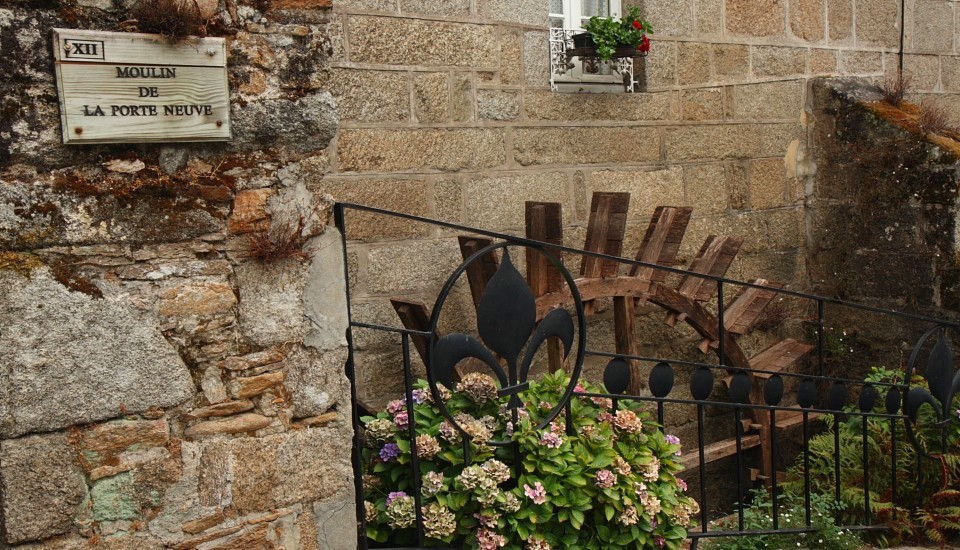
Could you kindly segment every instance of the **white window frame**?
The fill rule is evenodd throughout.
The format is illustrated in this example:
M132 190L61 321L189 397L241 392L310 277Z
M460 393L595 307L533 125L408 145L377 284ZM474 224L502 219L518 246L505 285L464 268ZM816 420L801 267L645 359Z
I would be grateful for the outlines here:
M551 74L551 86L554 91L564 91L571 92L588 91L608 93L623 91L624 77L613 69L610 74L583 74L582 65L575 57L573 63L574 67L563 74ZM575 31L582 30L582 24L588 17L582 16L582 0L563 0L563 7L564 13L549 13L550 20L563 19L563 29ZM622 0L608 0L611 17L621 17L622 9ZM558 46L551 45L552 56L559 55ZM556 40L556 33L562 32L554 27L551 31L552 40ZM551 73L556 69L551 61ZM630 91L634 91L631 85Z
M582 23L584 19L589 19L580 15L583 13L581 0L563 0L563 14L551 13L549 18L563 18L565 29L582 30ZM621 0L608 0L611 17L621 17Z

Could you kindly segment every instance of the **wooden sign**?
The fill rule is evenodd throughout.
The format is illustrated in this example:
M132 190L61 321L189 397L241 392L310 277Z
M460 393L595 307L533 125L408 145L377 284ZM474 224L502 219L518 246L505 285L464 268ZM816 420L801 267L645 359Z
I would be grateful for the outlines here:
M61 29L54 29L54 48L64 144L103 143L225 141L231 139L225 44L223 38L193 38L173 43L158 35Z

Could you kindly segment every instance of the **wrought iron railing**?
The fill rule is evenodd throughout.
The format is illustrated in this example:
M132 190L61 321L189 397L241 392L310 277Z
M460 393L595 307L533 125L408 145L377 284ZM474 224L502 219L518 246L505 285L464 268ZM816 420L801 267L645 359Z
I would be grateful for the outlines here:
M422 510L423 501L414 416L414 370L410 344L422 344L430 390L442 413L463 436L464 450L469 462L469 435L442 405L443 386L453 387L459 362L470 357L499 382L498 396L508 398L514 420L523 404L515 397L526 389L535 351L550 338L558 338L568 359L570 382L562 397L542 418L540 428L562 418L569 434L578 428L570 424L570 402L577 399L610 399L613 403L634 402L649 405L662 429L672 422L668 410L694 409L697 446L689 469L698 471L698 484L690 490L700 503L699 523L687 533L694 546L704 538L814 532L809 441L814 432L822 429L815 417L832 419L834 442L832 497L841 500L840 423L860 419L862 454L860 464L863 494L862 512L836 510L836 525L856 532L887 529L874 515L870 482L889 473L891 503L908 507L916 503L897 488L907 479L898 462L898 447L911 444L921 456L933 461L944 448L955 395L960 391L960 374L955 369L946 333L960 327L957 322L801 292L688 271L356 204L340 203L335 206L335 222L344 237L344 259L349 258L347 212L353 211L487 237L492 243L467 257L451 274L440 291L424 331L350 319L351 331L366 330L399 335L412 458L410 463L416 508L415 539L418 547L426 546ZM717 320L716 363L592 349L584 307L576 282L559 257L566 254L678 275L700 277L715 283L714 313ZM729 287L774 291L778 296L815 304L815 317L806 320L815 351L814 368L793 372L728 364L730 339L724 319ZM865 382L861 376L828 376L827 308L879 317L883 321L911 324L907 338L919 334L899 380ZM500 253L501 262L477 306L477 338L464 334L438 335L438 322L454 286L473 266ZM534 296L509 259L528 249L544 256L563 279L570 299L563 306L538 313ZM708 440L723 419L729 420L733 436L723 452L734 468L736 503L720 502L711 492L706 468L717 450ZM751 529L744 525L748 483L745 466L758 463L746 450L761 446L761 466L773 502L770 528ZM783 494L777 469L789 459L796 459L798 478L790 481L802 487L804 517L800 526L784 527L777 503ZM354 464L361 548L368 548L364 533L364 489L360 449L363 443L358 407L353 336L348 334L352 354L347 368L354 399ZM884 463L871 463L867 447L869 423L890 425L891 442ZM607 362L603 376L606 392L586 392L575 389L586 358ZM778 417L801 431L800 449L789 457L783 456L785 443L778 436ZM647 369L640 364L653 364L646 378L647 392L626 395L631 380ZM921 495L924 491L922 460L910 480ZM678 389L674 382L678 370L689 374L689 392ZM924 438L917 437L919 419L932 423ZM725 514L732 528L716 528L717 513ZM716 395L717 376L725 377L726 395ZM897 438L900 424L906 427L907 442ZM634 293L631 298L651 298L653 286L642 295ZM928 387L913 376L922 371L929 383ZM940 432L941 441L930 441L929 434ZM491 441L493 445L511 446L512 441ZM843 520L849 516L861 519L853 525ZM746 431L759 426L759 433L747 436ZM928 404L934 415L921 411ZM856 389L855 404L848 397Z

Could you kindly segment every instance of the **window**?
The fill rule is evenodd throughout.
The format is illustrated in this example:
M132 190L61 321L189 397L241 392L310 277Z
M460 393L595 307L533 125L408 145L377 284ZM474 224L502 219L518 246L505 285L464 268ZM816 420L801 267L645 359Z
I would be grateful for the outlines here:
M551 88L555 91L566 91L570 92L587 91L602 92L633 91L633 60L616 60L610 63L599 63L594 59L566 58L566 48L573 47L570 38L591 16L608 17L621 17L621 0L550 0L550 12L551 42L550 46L551 60Z
M620 0L550 0L550 26L552 27L576 30L581 28L583 22L594 16L606 17L611 16L620 17Z

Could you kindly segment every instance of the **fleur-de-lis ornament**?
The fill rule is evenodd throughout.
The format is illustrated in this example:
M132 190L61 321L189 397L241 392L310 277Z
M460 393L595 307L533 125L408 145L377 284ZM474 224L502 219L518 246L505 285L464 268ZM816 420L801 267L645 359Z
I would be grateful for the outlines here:
M943 442L953 413L952 403L960 388L960 372L954 366L953 353L947 340L944 327L935 327L922 336L915 346L908 363L905 381L908 389L903 399L903 412L907 417L906 432L917 451L928 457L930 452L916 435L915 429L920 418L919 412L923 405L931 405L936 419L935 427L940 433ZM930 352L924 374L927 381L927 388L919 387L910 387L915 372L920 351L926 342L934 333L938 334L937 340Z
M528 375L537 352L548 339L555 337L562 342L565 359L573 348L575 336L579 336L578 346L570 383L564 395L543 419L539 427L545 427L560 413L572 395L582 368L585 333L583 325L583 306L572 277L559 260L544 250L539 249L563 276L573 296L579 327L575 327L574 317L565 309L554 309L537 322L536 300L526 281L513 265L506 242L489 246L472 255L454 272L441 292L433 310L431 323L435 331L443 304L453 285L470 265L498 249L503 249L500 266L488 283L477 306L477 328L479 339L465 333L452 333L437 339L429 355L428 378L442 414L463 434L467 435L442 403L436 383L455 390L456 365L467 358L477 359L490 369L499 383L498 396L503 397L510 396L507 406L514 411L523 405L517 394L529 388ZM505 445L509 441L490 441L491 445Z

